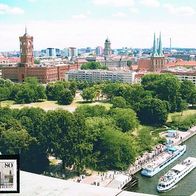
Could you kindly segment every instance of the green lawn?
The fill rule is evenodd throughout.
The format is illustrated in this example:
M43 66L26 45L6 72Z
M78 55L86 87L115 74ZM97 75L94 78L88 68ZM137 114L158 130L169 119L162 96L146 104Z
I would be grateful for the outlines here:
M5 101L1 101L1 107L9 107L13 105L14 103L15 102L11 100L7 100Z
M83 102L79 102L75 104L78 106L76 107L80 106L85 105L95 106L93 105L100 105L105 106L108 111L112 106L112 104L105 102L95 102L89 103Z
M179 118L179 120L183 119L189 115L196 114L196 110L194 109L189 109L182 112L180 112L170 113L168 116L168 118L167 122L172 122L172 117Z
M13 109L20 109L26 107L38 107L44 109L45 111L58 109L62 109L67 110L71 112L73 112L78 106L85 105L102 105L106 107L108 109L113 105L109 103L98 102L88 103L79 102L77 98L76 100L74 100L72 104L68 105L60 105L55 101L48 101L38 102L26 104L15 104L14 101L9 100L3 101L1 102L1 106L4 107L9 107Z

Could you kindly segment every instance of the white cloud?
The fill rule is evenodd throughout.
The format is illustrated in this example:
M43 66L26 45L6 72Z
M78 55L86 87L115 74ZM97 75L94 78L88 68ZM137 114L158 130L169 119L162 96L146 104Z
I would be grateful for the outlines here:
M15 14L13 15L22 14L24 13L24 10L18 7L11 7L6 4L0 4L0 14Z
M169 47L169 40L172 36L172 47L194 47L196 44L196 39L192 39L196 33L196 27L194 21L190 24L186 23L182 24L170 21L157 21L159 22L148 21L122 20L113 19L109 20L100 19L94 20L90 17L82 21L73 19L72 20L52 21L28 21L28 33L34 37L34 46L35 50L44 49L50 47L63 48L73 46L82 48L89 46L93 48L99 45L104 46L104 41L108 34L112 44L111 48L130 47L137 47L139 48L152 47L153 37L153 33L159 30L162 32L163 47ZM20 24L14 23L12 24L0 23L1 28L0 35L0 51L19 50L19 36L24 34L24 24ZM189 29L189 36L187 36L187 32L183 29Z
M129 9L131 13L135 14L139 14L139 9L135 7L133 7Z
M72 19L84 19L88 18L91 14L91 12L89 9L86 13L76 14L77 15L72 15Z
M131 7L135 4L134 0L92 0L92 2L96 5L104 5L118 7Z
M113 14L114 17L123 18L127 16L125 13L121 12L116 12L118 13Z
M72 18L75 19L86 19L87 17L87 15L83 14L79 14L77 15L73 15Z
M177 15L194 15L196 12L196 10L189 6L181 6L175 7L174 5L170 4L164 4L163 6L166 8L169 13Z
M152 8L160 7L160 3L159 0L141 0L140 3L140 4L145 6L148 7L154 7Z

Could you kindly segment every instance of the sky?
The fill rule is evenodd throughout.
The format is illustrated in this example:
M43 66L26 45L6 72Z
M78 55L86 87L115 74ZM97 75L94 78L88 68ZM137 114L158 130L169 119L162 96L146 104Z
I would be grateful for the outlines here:
M0 0L0 51L4 51L19 50L19 36L24 34L25 25L28 28L28 33L34 37L34 49L38 50L50 47L55 47L61 49L72 46L80 48L85 47L90 47L94 48L98 46L104 46L104 42L107 37L110 39L112 48L132 47L135 48L148 48L152 47L154 31L157 35L162 32L163 47L169 47L169 40L172 39L172 47L189 47L196 48L196 7L195 0Z

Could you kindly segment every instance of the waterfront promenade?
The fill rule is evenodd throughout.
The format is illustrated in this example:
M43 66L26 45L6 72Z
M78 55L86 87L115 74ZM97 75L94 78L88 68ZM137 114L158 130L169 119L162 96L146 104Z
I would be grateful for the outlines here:
M152 151L148 153L148 152L145 153L141 156L137 158L134 164L130 165L128 172L133 175L134 174L141 170L144 166L150 163L155 159L153 158L160 159L158 158L162 156L163 149L164 151L165 146L158 144L158 145L154 147ZM182 131L178 131L177 129L176 133L177 137L169 137L167 136L167 132L161 133L161 136L167 137L165 138L171 141L170 142L174 145L178 145L184 142L195 135L196 135L196 126L193 126L188 130L184 132Z
M125 183L129 181L131 176L132 175L133 175L139 171L146 165L152 162L156 159L161 159L164 150L166 146L162 145L163 144L159 144L155 146L151 152L147 152L137 158L134 164L131 164L127 171L117 172L111 171L103 173L99 173L97 172L91 175L80 179L81 184L82 183L89 184L93 184L97 186L107 187L121 189ZM159 133L163 136L168 140L174 145L179 145L193 136L196 135L196 126L195 126L184 132L182 131L176 131L176 137L168 137L167 135L167 131L163 133Z

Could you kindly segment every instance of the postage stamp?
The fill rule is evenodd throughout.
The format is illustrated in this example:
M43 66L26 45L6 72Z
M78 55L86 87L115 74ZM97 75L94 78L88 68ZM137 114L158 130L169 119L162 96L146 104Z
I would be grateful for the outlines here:
M19 177L19 155L0 155L0 193L19 193L20 184Z

